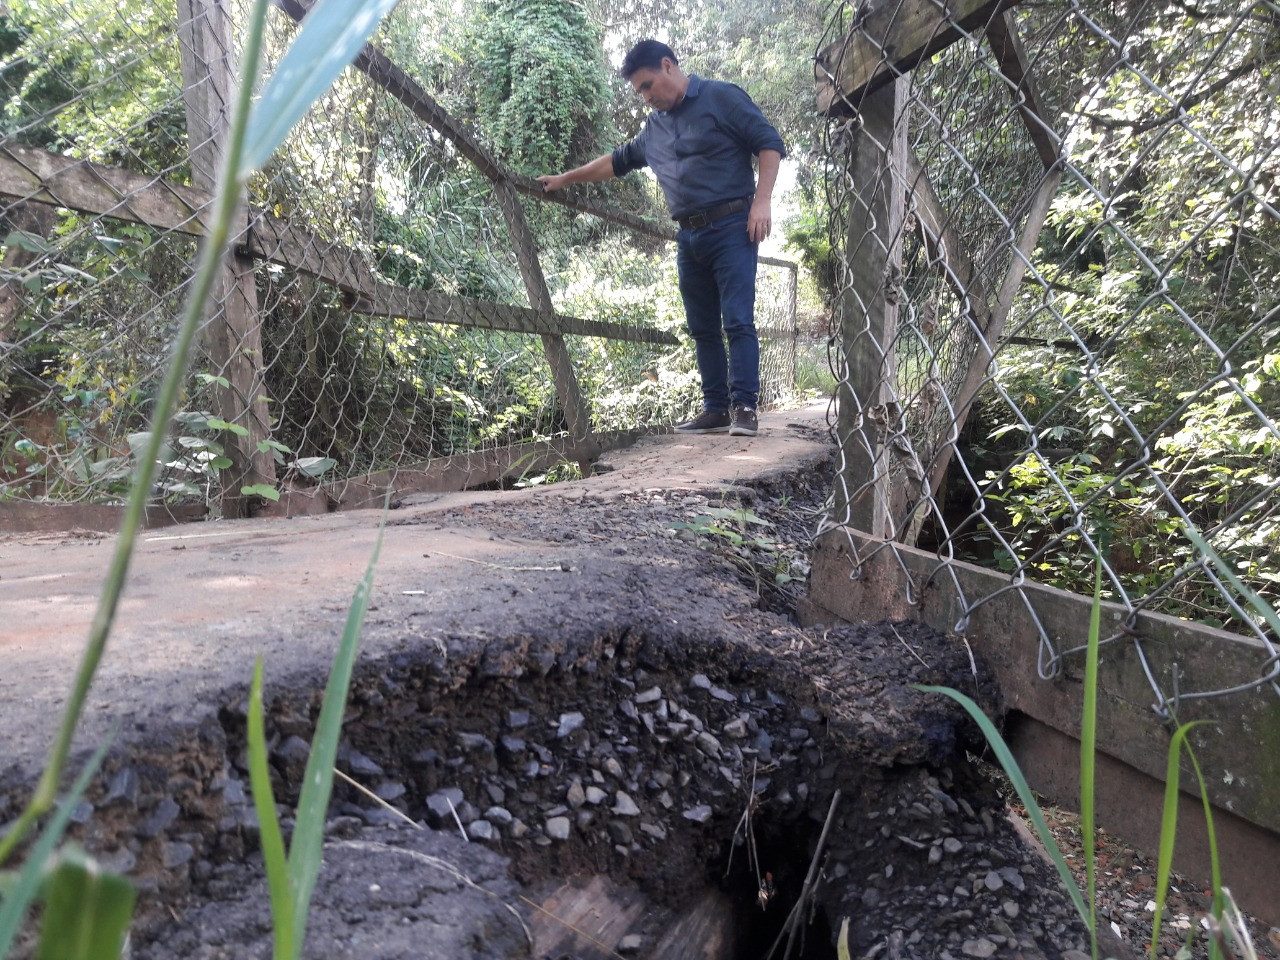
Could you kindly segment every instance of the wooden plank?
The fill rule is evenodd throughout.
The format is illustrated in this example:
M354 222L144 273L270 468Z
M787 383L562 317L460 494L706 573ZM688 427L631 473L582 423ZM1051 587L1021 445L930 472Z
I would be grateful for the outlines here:
M161 230L173 230L194 235L204 235L212 197L210 191L173 184L163 179L72 158L12 142L0 143L0 197L12 200L31 201L152 226Z
M256 484L275 485L275 467L272 451L260 446L271 437L264 376L262 340L253 259L233 250L216 276L202 329L203 346L214 374L222 377L225 385L212 385L213 409L219 418L247 429L246 435L228 435L224 441L225 454L232 464L222 472L223 484L220 501L223 517L234 518L246 514L250 501L240 493L242 486ZM178 31L188 132L188 149L194 186L210 193L217 191L228 137L229 118L234 90L234 55L229 0L178 0ZM242 222L247 222L247 208L241 195Z
M1016 4L1020 0L882 0L869 11L859 15L845 38L835 41L817 54L815 76L819 112L845 115L861 109L862 102L867 95L914 69L974 29L985 26L998 14Z
M907 153L907 185L908 203L919 220L930 257L940 263L944 277L978 328L985 332L990 319L991 310L985 284L974 266L959 237L951 226L951 217L944 209L929 177L913 150Z
M1009 575L898 544L893 544L848 528L828 532L816 540L808 597L799 616L806 625L839 617L856 623L908 618L950 633L958 628L993 670L1007 706L1070 738L1078 738L1084 656L1079 652L1063 665L1063 674L1051 682L1040 679L1036 660L1042 625L1050 625L1057 650L1084 647L1093 599L1030 582L1013 591ZM1178 721L1210 720L1189 735L1208 788L1220 844L1230 844L1241 856L1223 856L1224 880L1244 908L1277 925L1280 917L1280 764L1280 701L1267 686L1252 692L1210 699L1183 700ZM1097 731L1099 753L1125 766L1128 785L1148 776L1163 783L1170 732L1150 709L1154 696L1147 675L1148 667L1166 692L1192 677L1201 689L1230 687L1262 677L1269 651L1257 639L1142 610L1133 625L1141 641L1146 667L1122 627L1129 615L1119 604L1103 603L1103 636L1120 633L1121 639L1102 647ZM1150 806L1134 801L1145 792L1123 787L1108 791L1121 798L1099 822L1120 835L1138 838L1152 829ZM1029 751L1019 759L1033 761L1027 772L1050 769L1065 777L1078 774L1079 742L1066 771ZM1204 836L1204 820L1197 793L1181 795L1199 826L1177 836ZM1208 856L1179 858L1179 870L1206 881ZM1195 780L1184 771L1184 789L1195 792Z
M594 435L590 441L579 442L567 437L547 441L527 442L444 457L421 464L407 465L362 476L311 487L294 487L283 491L279 502L264 505L258 515L287 517L356 509L381 508L390 489L393 499L416 493L447 493L469 489L496 482L508 476L537 472L565 462L591 461L611 450L630 446L649 431L615 431Z
M676 335L650 327L637 327L543 313L524 308L395 287L377 281L360 256L340 244L330 242L263 211L251 211L250 227L239 236L237 247L244 254L281 265L316 278L354 296L361 313L537 334L578 335L656 344L679 345ZM109 216L198 236L205 232L204 212L213 199L210 192L9 143L0 147L0 197L30 202L39 209L47 204L75 209L91 215Z
M1014 248L1013 258L1005 277L993 311L968 367L963 383L952 400L955 417L949 438L936 453L929 468L930 491L935 495L942 490L949 464L955 452L955 443L964 427L981 387L986 380L996 347L1037 243L1052 202L1062 178L1061 167L1056 167L1047 172L1029 208L1021 236Z
M543 312L527 308L451 296L432 291L413 290L376 282L371 297L355 300L353 310L367 315L394 317L416 321L540 335L580 335L632 342L677 345L681 342L674 334L649 327L634 327L611 322L590 320Z
M127 508L123 505L60 503L10 500L0 504L0 534L34 534L85 531L107 534L119 531ZM206 519L209 509L203 504L184 504L172 506L146 506L143 522L145 528L149 529Z
M548 314L554 311L551 294L542 271L536 241L528 225L517 193L509 182L501 180L495 183L495 189L516 254L518 265L533 309ZM541 338L569 433L575 439L590 440L590 411L577 380L572 361L562 337L556 334L544 333ZM584 461L581 466L584 474L589 472L591 463Z
M890 480L888 442L893 425L901 418L892 392L895 379L894 341L897 334L897 297L888 295L887 286L900 274L905 192L902 188L906 147L905 103L909 80L903 80L870 95L863 104L862 122L854 137L847 176L858 187L850 213L845 247L852 279L840 299L842 353L846 366L836 390L838 413L836 440L843 463L843 484L837 484L833 514L837 520L885 536L891 535Z
M1020 115L1046 169L1052 168L1061 156L1061 139L1048 121L1049 116L1035 81L1012 12L1006 11L991 20L987 27L986 35L1001 71L1013 86L1011 92L1018 107Z

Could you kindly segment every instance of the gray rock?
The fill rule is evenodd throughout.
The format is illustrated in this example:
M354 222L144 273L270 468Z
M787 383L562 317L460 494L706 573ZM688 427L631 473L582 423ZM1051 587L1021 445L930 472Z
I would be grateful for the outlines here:
M663 841L667 840L667 833L661 826L646 822L641 822L639 826L640 831L646 835L656 840Z
M965 940L961 949L963 954L968 957L981 958L988 958L994 955L998 948L996 944L985 938L981 938L974 940Z
M997 872L1003 880L1019 892L1024 891L1026 887L1025 881L1020 871L1012 867L1000 867Z
M145 840L159 835L173 824L181 811L179 806L171 797L163 797L153 810L139 825L134 833Z
M711 819L712 813L712 809L709 805L701 804L685 810L682 815L684 818L700 824L705 824Z
M639 815L641 811L629 794L620 790L615 794L615 804L612 809L614 813L620 816L635 816Z
M586 802L593 805L597 805L604 801L607 797L606 791L594 785L586 788L584 794Z
M735 739L744 739L747 735L748 731L746 722L741 718L737 718L726 723L722 728L723 732L728 736Z
M699 750L712 759L719 759L721 752L721 746L718 740L712 735L702 731L695 736L695 743Z
M722 688L716 687L712 687L709 694L716 699L725 702L736 702L737 698L733 694Z
M963 848L961 841L953 837L947 837L943 842L943 847L946 853L953 855L960 852Z
M135 768L131 767L125 767L115 773L112 778L108 788L107 794L99 804L104 807L119 805L131 807L136 806L139 792L140 780Z
M499 746L503 753L509 756L516 756L524 752L527 747L526 741L521 738L508 735L503 735L499 741Z
M660 687L655 685L647 690L637 694L634 699L637 704L646 704L656 702L662 698L662 692Z
M712 686L710 679L706 675L698 673L691 678L691 685L696 688L704 690L710 690Z
M609 834L614 843L628 846L634 842L634 836L630 826L622 820L611 820L608 825Z
M378 763L359 751L352 750L347 753L346 762L348 772L355 778L370 778L382 776L385 771Z
M611 756L605 758L604 763L605 771L612 777L616 779L621 779L624 772L621 765L617 759Z
M938 864L942 859L942 850L940 845L933 845L929 847L928 860L929 864Z
M514 817L512 813L504 807L496 806L491 806L484 812L484 819L495 824L510 824L514 821Z
M378 784L374 791L377 796L384 801L391 802L404 796L407 790L404 784L397 781L385 780Z
M520 839L527 835L529 831L528 826L521 820L517 818L510 823L508 830L509 835L514 839Z
M428 820L431 826L439 828L442 823L453 825L453 813L464 801L464 795L462 789L455 787L451 787L437 791L429 796L426 801Z
M563 841L569 839L571 828L571 822L568 817L560 816L547 819L545 825L545 832L547 836L554 840L558 840Z
M1016 919L1020 912L1020 908L1019 904L1011 900L1005 900L1001 906L1004 915L1010 919Z
M192 860L195 855L195 850L191 844L183 842L169 842L162 845L162 865L167 869L172 869L184 865Z
M630 934L623 937L618 943L616 948L619 953L625 954L638 952L643 944L643 939L640 935L634 934Z
M108 854L99 854L97 858L102 867L110 872L123 875L129 873L137 863L137 856L125 846Z
M557 733L557 738L564 738L574 731L580 728L585 722L585 718L583 714L579 712L568 712L560 715Z
M493 824L489 821L485 819L477 819L468 826L467 832L471 839L475 840L486 841L494 839L496 832Z
M457 734L458 743L464 752L482 751L487 752L492 751L494 746L492 741L487 737L481 734L475 733L462 732Z
M998 873L994 871L989 871L986 875L984 882L987 889L993 892L1000 890L1004 884L1002 879Z
M566 801L570 807L576 809L582 806L586 801L586 793L580 781L574 780L569 786L566 792Z
M507 718L507 725L509 729L519 729L528 725L531 721L531 716L527 711L517 710L509 710Z
M71 822L81 825L85 824L92 818L94 811L94 806L91 802L82 799L76 803L70 816Z

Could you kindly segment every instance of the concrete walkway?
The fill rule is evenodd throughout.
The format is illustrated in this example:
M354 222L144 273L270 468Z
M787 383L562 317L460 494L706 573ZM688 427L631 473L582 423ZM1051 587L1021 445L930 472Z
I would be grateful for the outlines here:
M304 664L326 669L355 587L364 572L377 536L381 511L356 511L297 519L225 521L166 528L144 534L135 553L128 585L82 728L83 744L98 742L118 720L125 736L171 722L187 724L229 687L246 682L255 656L263 652L277 678ZM473 492L414 496L390 514L375 581L374 606L390 594L464 592L477 567L462 560L511 563L541 561L565 544L506 537L474 522L474 512L529 503L562 505L568 525L575 501L610 498L646 490L687 490L711 495L723 487L795 471L829 456L825 405L762 414L759 437L655 435L603 459L610 471L583 480L513 492ZM115 538L92 533L0 536L0 702L6 720L0 771L26 776L36 769L51 739L93 616ZM393 630L365 645L397 642Z

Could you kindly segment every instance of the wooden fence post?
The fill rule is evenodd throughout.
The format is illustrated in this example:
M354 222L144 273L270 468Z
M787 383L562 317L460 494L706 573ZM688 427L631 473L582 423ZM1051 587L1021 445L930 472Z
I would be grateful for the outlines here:
M550 292L540 265L536 241L528 226L518 194L510 181L504 178L495 180L494 187L516 252L519 268L533 309L551 314L554 309ZM579 441L591 439L590 411L582 395L564 339L559 334L543 334L542 339L559 400L564 411L569 432L572 438ZM584 476L590 471L590 461L580 463Z
M839 302L842 350L847 365L836 392L838 406L837 437L843 483L836 483L835 518L878 539L893 537L889 441L901 418L894 390L896 367L894 353L898 321L896 286L901 276L901 252L905 199L906 124L903 117L910 80L905 77L865 97L859 107L860 125L855 134L847 174L856 192L849 220L845 251L849 281Z
M221 506L224 517L244 516L248 500L240 494L241 486L260 483L275 484L274 456L258 449L258 444L271 436L264 381L261 329L252 259L232 251L217 278L203 327L203 345L214 373L226 379L227 386L213 386L215 416L249 430L246 436L228 434L221 438L232 466L223 471L224 489ZM193 186L214 192L223 160L235 75L230 14L226 0L178 0L178 25ZM232 233L239 234L247 223L247 206L242 204L241 221Z

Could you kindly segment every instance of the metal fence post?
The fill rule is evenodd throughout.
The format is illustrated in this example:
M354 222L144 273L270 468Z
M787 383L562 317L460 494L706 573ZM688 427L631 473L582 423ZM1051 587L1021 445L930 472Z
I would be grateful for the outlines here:
M837 444L840 455L842 482L836 485L835 518L877 538L893 536L888 443L891 430L900 417L893 389L896 367L894 353L898 317L896 288L901 272L901 243L905 201L901 178L906 156L906 125L902 118L909 81L903 78L866 97L859 107L860 125L854 133L847 173L855 192L847 230L848 282L839 302L840 334L846 367L837 387Z
M232 465L224 471L224 489L221 504L224 517L243 516L248 500L239 493L243 485L275 482L274 455L258 450L258 444L271 436L262 366L261 324L252 259L232 251L216 281L203 332L203 345L214 372L227 382L213 386L215 415L249 430L246 436L227 435L223 444ZM193 186L215 191L223 157L234 78L234 58L230 14L225 0L178 0L179 37Z

